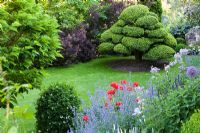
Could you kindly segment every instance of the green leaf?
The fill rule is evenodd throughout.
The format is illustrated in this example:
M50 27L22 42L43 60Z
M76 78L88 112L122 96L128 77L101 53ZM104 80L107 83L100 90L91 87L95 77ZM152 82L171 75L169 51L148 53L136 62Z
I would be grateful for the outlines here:
M0 26L0 30L3 31L3 27L1 23Z
M18 128L16 126L12 126L8 131L8 133L18 133Z
M15 21L14 24L13 22L11 26L14 27L18 27L22 25L18 22L20 21Z

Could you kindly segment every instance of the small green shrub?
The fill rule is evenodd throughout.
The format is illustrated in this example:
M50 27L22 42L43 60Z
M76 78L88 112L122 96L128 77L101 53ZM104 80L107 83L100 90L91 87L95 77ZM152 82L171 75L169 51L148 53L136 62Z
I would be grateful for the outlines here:
M154 48L150 49L151 50L147 52L145 56L152 59L157 59L155 60L160 59L166 59L170 57L174 54L175 54L175 52L172 48L165 45L160 45L156 46Z
M112 42L116 44L120 43L123 37L123 35L117 34L115 34L111 33L112 38Z
M146 32L148 35L148 37L153 38L162 38L166 36L167 34L167 33L164 28L159 28L161 29L151 30L147 30Z
M146 38L136 38L128 37L124 37L122 40L122 44L127 47L131 50L133 51L135 49L143 51L145 51L149 48L152 43L150 39Z
M179 50L181 49L187 48L187 45L183 44L179 43L181 44L177 44L175 48L175 51L177 52L181 51Z
M111 32L112 32L116 34L121 34L122 32L122 27L117 26L113 26L110 28Z
M74 126L73 121L74 115L74 111L78 110L80 105L80 101L76 93L75 92L73 87L69 86L64 83L56 83L49 86L48 90L44 91L41 95L39 99L37 100L36 111L36 121L37 131L40 132L45 133L49 132L56 133L63 133L69 131L71 127L72 129Z
M129 54L129 52L125 46L121 44L117 44L114 48L114 51L118 53L125 54L125 55Z
M176 38L177 42L177 43L186 44L186 40L184 38L178 37L180 38Z
M139 18L149 12L149 11L148 7L147 7L143 5L134 5L136 6L132 6L128 7L122 11L121 16L120 14L119 19L121 19L125 21L133 23L134 22Z
M129 26L125 26L123 29L122 33L128 36L133 37L140 37L144 35L144 29L139 27Z
M148 16L139 17L141 18L137 19L136 23L134 24L139 27L143 27L148 29L149 27L153 26L157 23L159 22L157 18L153 16L147 15Z
M111 37L112 32L109 30L106 31L101 34L101 41L105 42L108 41L112 41L112 35Z
M196 133L200 132L200 110L197 111L193 114L192 115L190 118L190 120L183 124L183 125L181 129L181 133Z
M118 20L115 24L115 25L123 27L123 25L124 27L126 23L124 23L126 22L122 20Z
M111 43L102 43L98 48L99 52L101 53L105 52L106 53L112 52L112 51L114 47L115 46Z
M174 48L175 46L176 48L177 43L176 39L170 34L167 34L166 38L165 36L165 41L167 45Z

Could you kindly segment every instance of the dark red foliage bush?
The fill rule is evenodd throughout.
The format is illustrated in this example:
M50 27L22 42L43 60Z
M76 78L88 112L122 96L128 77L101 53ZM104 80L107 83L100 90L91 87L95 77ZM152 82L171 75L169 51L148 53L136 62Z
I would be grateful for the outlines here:
M91 41L97 45L99 44L99 35L105 30L111 26L118 18L118 17L122 11L125 7L126 6L122 3L124 2L117 2L110 0L106 0L108 1L104 1L98 4L93 5L90 9L89 9L87 14L88 14L87 18L85 22L86 23L89 25L88 29L88 33L87 35L93 40Z
M87 29L87 25L83 24L81 24L72 30L63 30L60 34L60 39L62 43L62 48L61 53L63 57L64 58L58 58L54 63L54 65L66 65L79 62L84 62L96 57L96 48L95 44L92 44L91 40L88 38L87 37L86 32L87 34L86 27Z

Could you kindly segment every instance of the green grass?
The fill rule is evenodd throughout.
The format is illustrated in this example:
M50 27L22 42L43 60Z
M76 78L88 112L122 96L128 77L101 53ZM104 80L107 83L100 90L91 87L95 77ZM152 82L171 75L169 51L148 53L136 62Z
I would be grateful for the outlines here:
M104 58L99 58L91 61L87 63L83 63L72 65L68 67L54 67L43 70L46 74L43 80L42 89L43 90L49 86L49 84L56 82L65 82L74 86L75 87L79 97L85 101L88 102L88 92L94 93L93 92L97 89L109 89L109 83L112 81L119 81L123 79L140 82L141 85L145 85L151 75L150 73L146 72L136 72L132 73L117 71L113 70L107 66L106 62L113 61L111 60L128 59L133 57L108 57ZM25 97L19 97L18 100L18 104L19 106L30 105L29 111L33 113L35 113L35 107L36 101L40 94L42 92L38 90L33 90L28 93L30 94L26 94L22 95ZM27 132L29 132L34 131L35 127L35 119L26 119L24 122L24 126ZM5 112L4 111L6 110L0 109L0 127L1 125L1 121ZM0 131L1 133L1 128Z

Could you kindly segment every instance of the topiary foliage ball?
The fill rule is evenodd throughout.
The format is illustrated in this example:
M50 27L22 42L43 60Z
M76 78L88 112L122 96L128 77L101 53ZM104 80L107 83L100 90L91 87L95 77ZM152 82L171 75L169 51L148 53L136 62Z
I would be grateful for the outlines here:
M44 91L41 95L39 99L37 100L36 111L36 127L38 132L45 133L50 133L48 132L57 133L63 133L69 131L71 127L72 128L74 127L73 120L74 116L74 112L79 109L80 103L80 101L72 86L69 86L64 83L57 83L49 86L48 90Z
M200 110L197 110L190 118L190 120L185 123L183 123L183 126L181 128L181 133L196 133L200 132Z
M142 57L146 57L150 59L156 60L160 59L167 58L174 55L175 51L174 48L176 48L177 43L175 38L167 31L163 28L163 26L159 21L157 14L150 12L147 6L142 5L138 4L140 5L136 5L130 6L123 10L120 16L119 15L119 20L111 26L111 28L107 30L103 33L101 35L101 39L102 43L99 45L98 49L101 54L109 53L113 53L114 52L126 55L134 55L137 61L138 60L142 60Z

